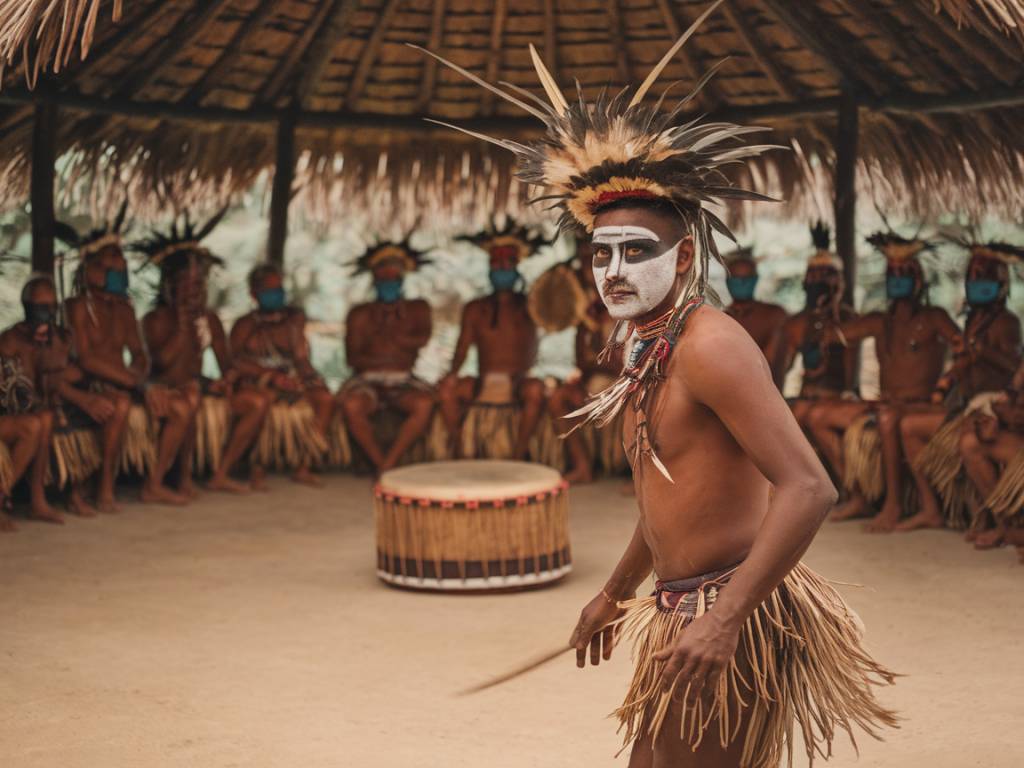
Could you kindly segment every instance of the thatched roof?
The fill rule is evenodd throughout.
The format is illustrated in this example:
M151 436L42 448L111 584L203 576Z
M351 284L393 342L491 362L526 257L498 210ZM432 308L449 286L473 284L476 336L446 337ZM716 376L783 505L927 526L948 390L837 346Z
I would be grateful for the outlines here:
M75 180L116 171L131 184L134 197L151 201L184 194L187 203L211 202L246 187L273 162L277 122L294 121L301 158L298 180L317 192L306 199L325 206L332 200L386 211L395 196L416 206L501 205L509 187L509 158L421 120L427 116L479 127L503 136L536 132L538 124L404 44L409 41L437 51L486 79L537 89L527 47L534 42L561 85L570 91L577 80L586 94L637 82L710 0L76 0L0 0L0 57L8 63L0 96L0 154L4 164L0 197L10 203L24 198L33 124L33 99L47 98L62 105L57 148L74 154L62 168L65 194L86 194ZM839 95L845 87L863 106L860 137L862 183L871 183L877 200L929 213L954 208L1021 210L1024 51L1024 3L1019 0L727 0L665 72L662 83L687 82L729 57L694 109L771 126L775 143L797 142L800 152L775 154L763 170L789 196L813 174L829 183Z

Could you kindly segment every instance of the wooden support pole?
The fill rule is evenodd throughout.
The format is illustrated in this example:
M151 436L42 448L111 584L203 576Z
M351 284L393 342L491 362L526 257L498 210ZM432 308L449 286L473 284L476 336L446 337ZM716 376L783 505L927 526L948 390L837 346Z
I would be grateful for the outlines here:
M844 301L853 306L856 279L856 168L858 153L859 108L855 95L848 89L842 92L840 99L836 140L835 195L834 211L836 252L843 262L845 285Z
M31 265L34 272L52 274L54 266L54 224L55 220L54 201L55 169L56 156L55 151L57 123L57 108L53 103L41 102L36 105L32 144L31 186L30 191L32 242Z
M295 118L291 113L285 113L278 122L276 148L276 163L272 187L267 257L270 262L282 268L284 263L284 250L287 237L289 205L291 201L295 167Z

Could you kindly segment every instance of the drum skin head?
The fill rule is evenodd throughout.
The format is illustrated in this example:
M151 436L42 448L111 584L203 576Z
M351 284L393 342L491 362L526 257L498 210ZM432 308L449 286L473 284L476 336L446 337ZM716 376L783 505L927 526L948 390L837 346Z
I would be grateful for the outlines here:
M491 460L463 460L410 465L385 472L379 480L379 491L397 496L446 502L486 502L490 500L530 496L551 491L559 486L563 480L558 472L546 466L526 462Z

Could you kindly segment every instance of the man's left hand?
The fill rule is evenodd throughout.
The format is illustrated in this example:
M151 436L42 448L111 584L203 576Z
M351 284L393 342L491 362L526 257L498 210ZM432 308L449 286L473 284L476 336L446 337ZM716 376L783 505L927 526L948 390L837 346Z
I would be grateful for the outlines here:
M662 687L668 691L678 679L680 692L690 685L690 694L694 695L709 684L714 685L735 656L739 639L739 628L731 626L718 619L713 611L696 619L679 634L675 641L653 655L656 660L666 662L662 674Z

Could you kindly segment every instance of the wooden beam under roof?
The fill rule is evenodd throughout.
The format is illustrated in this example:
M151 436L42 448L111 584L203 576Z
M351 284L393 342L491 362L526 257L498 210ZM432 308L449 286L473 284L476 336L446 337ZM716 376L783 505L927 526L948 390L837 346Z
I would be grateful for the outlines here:
M416 104L416 110L427 113L432 100L436 85L439 62L432 57L425 57L420 89ZM431 25L426 48L433 52L439 52L443 40L444 20L446 5L446 0L434 0L432 11Z
M387 0L383 10L377 19L370 37L367 41L361 55L345 96L345 106L349 109L353 109L361 96L368 81L386 33L403 0Z

